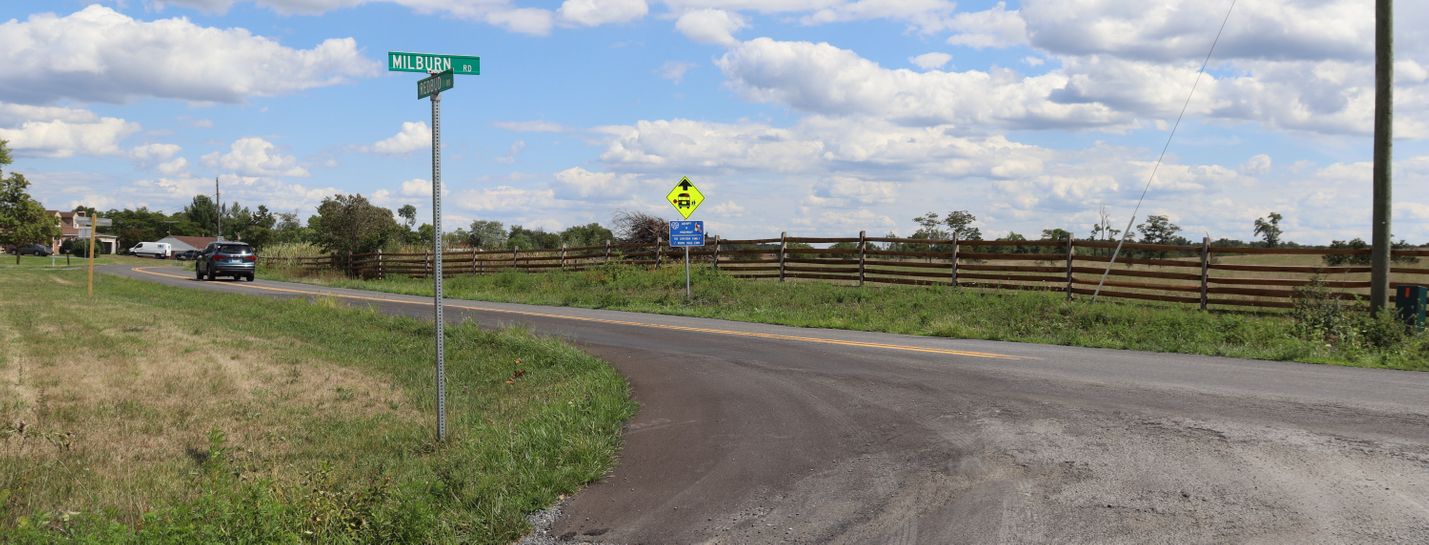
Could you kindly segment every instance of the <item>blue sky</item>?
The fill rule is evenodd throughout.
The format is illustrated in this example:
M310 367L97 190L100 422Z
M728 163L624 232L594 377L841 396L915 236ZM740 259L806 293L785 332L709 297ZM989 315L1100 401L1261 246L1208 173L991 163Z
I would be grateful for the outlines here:
M309 215L323 195L358 192L391 209L410 202L430 214L429 103L415 99L416 74L385 71L385 53L394 50L481 56L482 76L462 76L442 100L447 229L481 218L550 229L608 219L620 208L676 217L661 198L681 176L691 176L708 198L695 217L730 237L912 232L914 215L971 209L987 235L1065 227L1084 236L1104 206L1114 223L1125 223L1228 4L1186 0L1044 0L1006 3L929 0L574 0L526 3L507 0L125 0L102 2L7 2L0 9L0 131L45 206L148 207L172 212L221 178L226 199ZM1250 238L1252 221L1274 210L1285 214L1286 238L1307 243L1368 236L1373 0L1274 0L1239 5L1141 212L1167 214L1191 236ZM1429 197L1419 193L1429 169L1429 38L1404 30L1429 23L1429 7L1398 2L1396 236L1429 242Z

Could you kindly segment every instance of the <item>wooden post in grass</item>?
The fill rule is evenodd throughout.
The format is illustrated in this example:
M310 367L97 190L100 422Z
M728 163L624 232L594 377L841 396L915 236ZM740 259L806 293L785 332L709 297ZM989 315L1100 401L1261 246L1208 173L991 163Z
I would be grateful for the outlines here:
M93 297L93 277L95 254L94 256L95 236L98 226L98 215L97 213L90 219L90 225L89 250L88 255L89 259L87 289L87 296ZM19 251L17 249L17 261Z
M563 242L560 247L559 262L559 268L561 271L565 271L566 260L567 250L567 244Z
M471 274L479 274L479 266L478 257L480 252L478 247L471 247L472 258L470 266L470 270Z
M608 264L610 262L611 252L611 242L608 238L605 242L604 262Z
M1074 243L1074 238L1070 234L1067 243L1066 272L1066 298L1068 301L1072 300L1073 294L1073 261L1075 248Z
M1207 236L1203 238L1203 245L1201 251L1200 300L1199 298L1200 309L1204 311L1208 306L1208 268L1211 249L1210 244L1210 238Z
M385 279L385 275L383 253L382 249L378 247L377 252L377 273L376 275L378 279Z
M518 266L519 249L514 246L512 247L511 262L510 269L514 271Z
M778 254L778 269L779 281L782 282L785 280L785 265L787 246L787 232L781 232L780 242Z
M960 242L956 233L952 240L953 249L952 253L951 278L953 287L958 287L958 264L960 248Z
M424 268L425 274L430 278L432 270L433 257L431 252L425 252L424 259Z
M659 268L662 264L663 256L664 240L662 236L657 236L657 240L655 246L655 268Z
M720 248L720 239L718 235L714 235L714 248L712 260L712 265L714 270L718 271Z
M867 240L866 231L861 230L859 234L858 252L858 284L861 288L865 283L866 271L866 262Z

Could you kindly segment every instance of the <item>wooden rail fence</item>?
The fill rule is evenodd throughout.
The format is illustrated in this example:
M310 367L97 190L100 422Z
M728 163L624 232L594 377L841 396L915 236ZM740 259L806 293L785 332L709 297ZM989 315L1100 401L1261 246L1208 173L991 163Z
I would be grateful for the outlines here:
M1068 298L1093 295L1108 264L1115 241L1073 240L1005 241L871 237L862 232L856 237L780 237L761 239L723 239L712 236L707 247L690 249L691 258L736 277L749 279L834 281L857 285L886 284L1053 291L1065 293ZM1325 265L1323 257L1333 255L1366 262L1370 249L1215 247L1206 240L1194 246L1127 243L1102 284L1100 297L1198 305L1202 309L1218 307L1291 308L1300 289L1318 281L1334 299L1368 301L1369 267L1363 264ZM678 259L662 240L655 244L606 243L602 245L538 250L497 250L455 249L443 253L446 276L516 271L531 272L587 270L612 263L655 268ZM347 274L367 278L431 276L432 253L378 253L339 256L263 258L265 262L310 271L345 269ZM1391 286L1429 283L1429 268L1417 262L1429 249L1396 250ZM838 247L813 248L812 244L832 244Z

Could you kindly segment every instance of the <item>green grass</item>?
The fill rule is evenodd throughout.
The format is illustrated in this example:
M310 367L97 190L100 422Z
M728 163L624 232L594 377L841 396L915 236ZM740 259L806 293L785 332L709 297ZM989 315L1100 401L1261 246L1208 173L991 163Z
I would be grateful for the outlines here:
M15 255L0 255L0 270L15 269L50 269L54 270L78 268L88 268L88 258L70 256L58 255L52 257L20 256L18 263ZM162 260L123 255L100 255L95 258L95 266L111 265L166 266L192 266L192 262L180 262L174 259Z
M1204 312L1184 306L1103 301L1092 303L1084 298L1068 302L1062 293L991 291L937 287L858 287L819 282L742 281L702 266L694 268L694 301L685 303L683 271L679 266L650 271L620 265L590 271L559 273L506 273L450 277L446 283L447 296L465 299L622 310L736 320L750 322L960 338L998 340L1388 368L1429 370L1429 344L1422 334L1389 348L1373 348L1351 343L1316 342L1295 336L1293 320L1287 315L1232 312ZM429 296L432 289L430 279L396 278L365 281L330 275L311 276L269 270L264 276L318 284Z
M492 332L465 325L447 328L449 442L435 443L432 325L327 301L284 301L185 290L97 274L95 299L84 297L84 271L0 270L0 293L24 295L0 297L0 539L0 543L508 543L528 531L524 516L606 473L616 457L620 425L634 412L626 382L607 365L564 344L517 330Z

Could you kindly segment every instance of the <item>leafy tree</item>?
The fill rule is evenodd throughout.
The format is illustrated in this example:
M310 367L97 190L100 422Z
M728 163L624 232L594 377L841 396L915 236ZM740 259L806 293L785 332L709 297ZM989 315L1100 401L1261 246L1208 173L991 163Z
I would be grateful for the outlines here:
M955 237L960 240L981 240L982 237L979 228L972 226L976 221L976 217L971 212L964 210L949 212L942 222L947 225L950 230L949 237Z
M402 218L404 224L407 230L412 231L417 222L417 210L415 206L410 204L406 204L399 208L397 212L398 217Z
M382 247L400 231L392 213L389 209L373 205L360 194L348 195L338 194L323 199L317 210L317 214L309 218L308 222L313 234L314 241L321 247L333 254L345 265L351 254L370 252Z
M290 243L307 242L312 240L312 234L310 229L299 222L297 212L279 213L273 230L272 243Z
M668 235L668 221L643 212L624 210L616 213L613 219L614 231L623 242L629 243L654 244Z
M1072 239L1072 234L1070 231L1060 228L1053 228L1049 229L1043 229L1040 236L1041 240L1051 240L1066 241Z
M200 194L193 197L191 203L184 208L182 213L191 224L197 229L197 233L202 236L216 236L218 232L218 222L223 212L209 196Z
M942 223L936 212L928 212L920 216L913 218L913 221L919 225L919 228L910 238L942 240L951 238L951 234L947 231L941 228Z
M1145 222L1136 227L1142 237L1140 242L1152 244L1173 244L1185 240L1177 235L1182 229L1170 221L1166 215L1149 215Z
M1372 255L1367 252L1362 254L1352 255L1326 255L1321 258L1326 265L1334 266L1339 265L1371 265ZM1369 244L1360 238L1355 238L1348 241L1334 240L1329 247L1333 249L1357 249L1361 250L1370 248ZM1391 261L1399 263L1415 263L1419 261L1418 257L1409 255L1395 254L1391 251ZM1391 244L1392 249L1410 249L1415 247L1404 240L1400 241Z
M269 211L265 205L260 205L255 213L243 207L233 214L225 228L234 238L247 242L259 250L275 240L274 228L277 222L277 217Z
M573 226L561 231L559 235L563 243L571 247L597 246L615 238L611 230L593 222L585 225Z
M435 237L435 231L433 225L424 223L419 226L416 231L408 234L408 242L429 247L434 243Z
M989 253L1029 253L1033 251L1033 247L1013 244L988 247ZM998 238L995 241L1004 241L1014 243L1027 241L1026 237L1016 232L1011 232L1006 236Z
M473 247L485 249L497 249L506 247L507 239L507 232L502 222L491 220L476 220L471 223L467 241Z
M46 212L44 208L27 193L29 182L21 173L12 172L6 177L0 170L0 245L14 245L36 243L49 243L61 234L60 227L54 217ZM8 165L11 161L5 140L0 140L0 165Z
M1267 217L1256 219L1254 223L1254 234L1262 237L1267 247L1275 247L1279 244L1282 231L1279 224L1283 217L1282 215L1276 212L1271 212Z
M513 225L508 234L507 244L511 248L522 250L543 249L549 249L558 248L561 240L559 235L555 233L549 233L539 228L533 230L517 225Z

